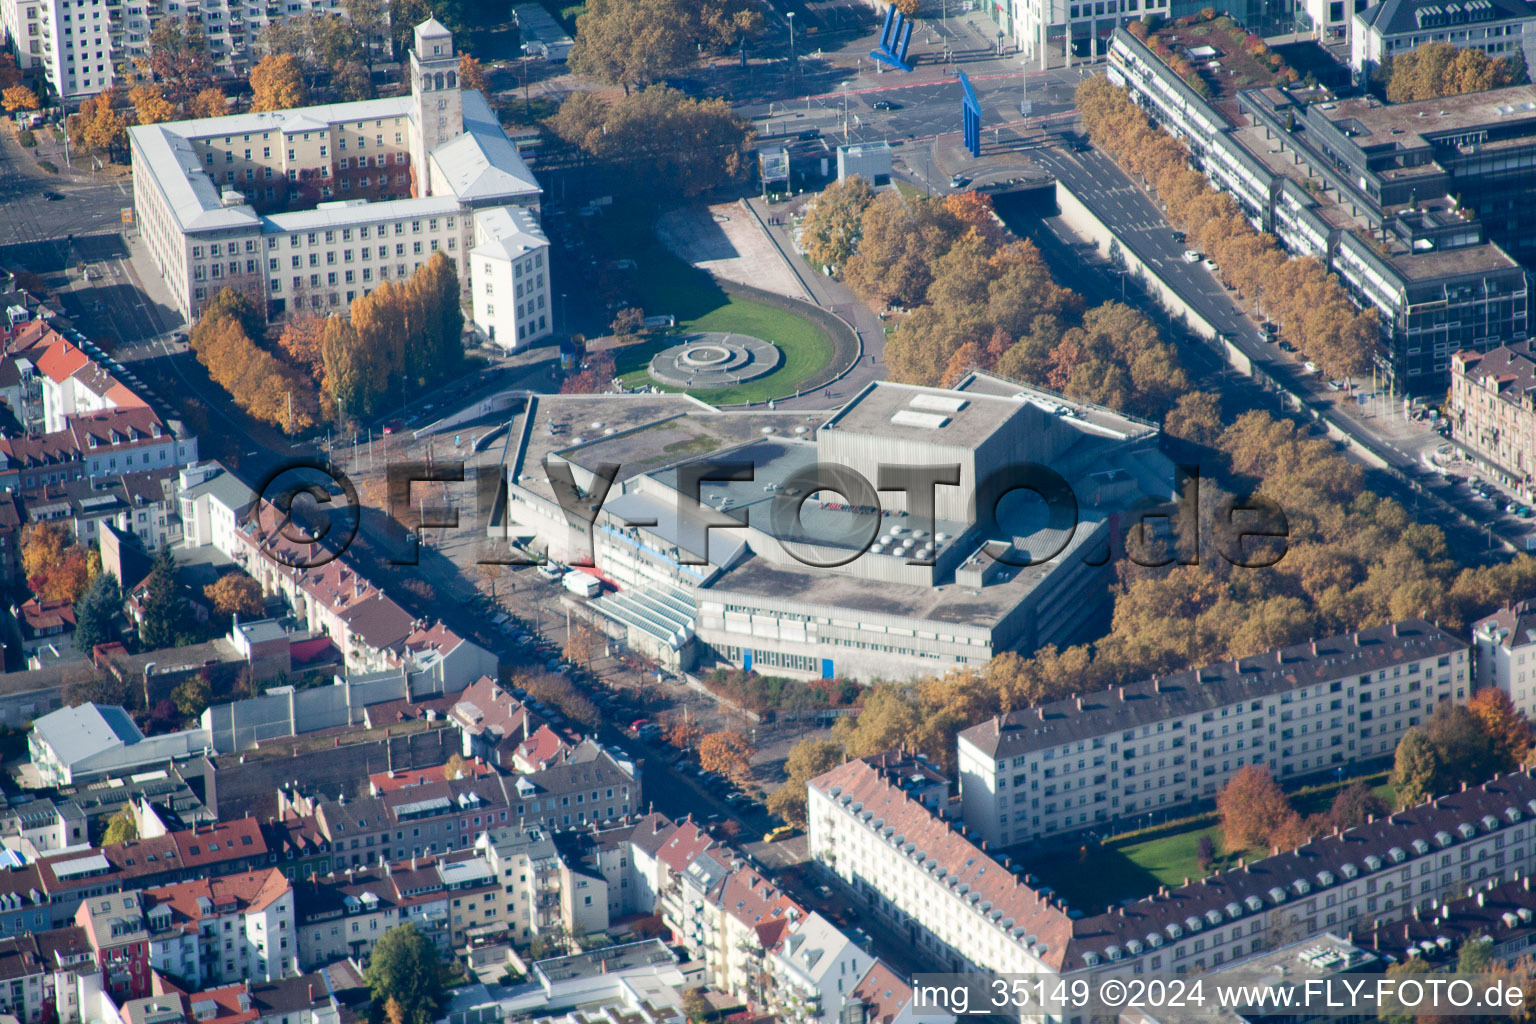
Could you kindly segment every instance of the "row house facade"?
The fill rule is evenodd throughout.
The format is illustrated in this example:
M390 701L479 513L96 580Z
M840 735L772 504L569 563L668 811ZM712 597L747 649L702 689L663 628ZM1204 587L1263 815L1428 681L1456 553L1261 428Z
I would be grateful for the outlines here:
M851 760L810 782L808 799L811 854L862 895L876 913L948 969L1053 974L1197 973L1323 933L1374 929L1426 914L1470 888L1498 884L1529 873L1536 858L1536 776L1517 772L1312 841L1192 883L1089 917L1075 917L1064 904L1018 877L971 838L913 797L904 786L900 759Z
M195 987L232 984L244 979L275 980L290 972L298 965L293 890L280 870L270 868L185 882L144 890L145 920L150 932L150 958L154 968Z
M1530 340L1507 343L1486 352L1462 351L1452 357L1447 409L1451 438L1480 469L1529 500L1536 500L1536 350Z

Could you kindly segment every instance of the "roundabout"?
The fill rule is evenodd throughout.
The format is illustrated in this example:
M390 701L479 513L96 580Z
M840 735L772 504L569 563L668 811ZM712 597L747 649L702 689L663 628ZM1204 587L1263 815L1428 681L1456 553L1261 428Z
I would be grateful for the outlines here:
M769 342L743 334L710 332L688 336L683 342L656 353L648 366L649 375L661 384L687 389L710 389L731 387L766 376L778 368L782 359L781 349Z

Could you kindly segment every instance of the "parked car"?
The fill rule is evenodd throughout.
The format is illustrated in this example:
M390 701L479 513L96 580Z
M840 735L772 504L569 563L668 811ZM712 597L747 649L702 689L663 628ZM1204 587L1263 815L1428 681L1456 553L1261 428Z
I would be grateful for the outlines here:
M892 101L883 99L877 101L872 104L872 109L883 111L893 111L901 109L901 105Z
M964 175L956 174L950 179L949 186L953 189L963 189L971 183L972 179Z
M1187 239L1186 232L1175 230L1172 234L1173 240L1178 243L1184 243Z
M1183 261L1189 264L1199 263L1203 258L1203 254L1193 250L1185 250L1182 255Z
M793 825L783 825L771 830L764 835L763 840L766 843L773 843L790 837L798 831Z
M45 190L42 194L46 201L57 201L62 200L66 197L63 193L52 190Z

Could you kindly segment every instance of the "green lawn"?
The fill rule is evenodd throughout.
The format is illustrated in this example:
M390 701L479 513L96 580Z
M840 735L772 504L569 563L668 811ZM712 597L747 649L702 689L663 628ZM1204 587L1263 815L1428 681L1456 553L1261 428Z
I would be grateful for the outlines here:
M768 376L733 387L689 392L695 397L714 405L754 402L793 395L801 383L826 367L833 354L833 342L816 323L766 304L728 294L706 274L672 256L646 226L618 215L610 215L602 228L617 256L636 260L637 267L631 273L640 304L648 315L674 315L678 325L674 333L616 351L616 371L628 388L652 382L646 370L653 354L678 343L677 335L704 332L740 333L768 341L779 347L783 355L779 367ZM683 390L658 385L667 391Z
M1023 856L1027 869L1057 891L1070 905L1089 911L1150 894L1160 886L1176 887L1206 874L1197 862L1200 837L1209 835L1217 853L1212 871L1235 869L1239 855L1250 861L1269 855L1268 848L1229 852L1224 849L1219 825L1214 814L1200 817L1183 830L1138 841L1133 835L1123 840L1110 839L1103 845L1087 845L1042 856ZM1333 784L1304 789L1290 796L1292 805L1303 816L1328 810L1339 787ZM1365 777L1375 793L1391 808L1396 797L1382 774Z

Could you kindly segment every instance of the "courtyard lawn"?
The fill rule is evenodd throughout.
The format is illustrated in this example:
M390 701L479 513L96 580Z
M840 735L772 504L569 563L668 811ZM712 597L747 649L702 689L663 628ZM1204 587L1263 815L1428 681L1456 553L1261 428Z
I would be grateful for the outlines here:
M1240 856L1251 862L1269 855L1271 851L1263 847L1228 853L1223 845L1220 825L1213 813L1191 820L1185 828L1160 835L1156 829L1148 830L1148 838L1138 838L1134 832L1121 839L1110 838L1102 845L1085 844L1044 854L1024 854L1019 858L1043 885L1050 886L1073 907L1089 912L1153 893L1161 886L1176 887L1209 873L1200 867L1198 856L1200 839L1208 835L1217 853L1210 871L1235 869ZM1303 815L1327 812L1341 784L1332 783L1304 789L1291 795L1292 806ZM1395 795L1384 773L1363 778L1389 808L1394 807Z
M714 405L756 402L793 395L801 384L826 367L833 355L833 342L819 325L775 306L727 294L709 275L674 257L654 236L648 226L611 214L602 227L616 256L635 260L636 268L629 272L642 309L649 315L674 315L678 324L676 330L643 343L615 350L616 371L627 388L653 384L667 391L683 390L658 384L646 372L652 355L680 342L680 336L701 332L739 333L766 340L780 348L782 356L779 368L765 377L728 388L689 392L695 397Z

